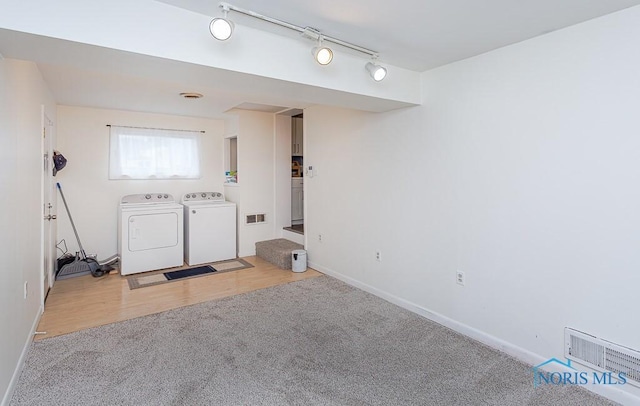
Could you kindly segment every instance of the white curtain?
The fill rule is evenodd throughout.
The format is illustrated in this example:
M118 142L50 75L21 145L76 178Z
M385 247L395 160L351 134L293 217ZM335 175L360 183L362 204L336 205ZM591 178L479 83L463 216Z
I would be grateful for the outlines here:
M189 179L200 178L200 132L123 127L111 126L110 137L110 158L109 179L116 179Z

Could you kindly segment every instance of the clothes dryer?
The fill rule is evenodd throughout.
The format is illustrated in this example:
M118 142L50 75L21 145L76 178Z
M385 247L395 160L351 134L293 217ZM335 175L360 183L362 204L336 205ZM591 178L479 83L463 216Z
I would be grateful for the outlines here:
M118 253L120 257L120 275L126 275L148 271L173 267L182 266L184 249L183 236L184 231L183 206L175 201L171 195L163 193L155 193L151 194L140 194L123 196L118 211Z

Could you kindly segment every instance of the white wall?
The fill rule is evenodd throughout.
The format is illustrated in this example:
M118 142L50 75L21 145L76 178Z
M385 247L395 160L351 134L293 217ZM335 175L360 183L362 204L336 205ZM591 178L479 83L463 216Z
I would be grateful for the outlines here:
M308 253L311 265L375 292L531 362L563 356L563 330L566 325L640 351L640 314L635 310L640 280L640 165L640 115L640 58L634 38L640 38L640 6L424 73L423 78L424 106L381 114L365 113L325 107L306 108L305 164L318 168L317 176L306 179ZM466 286L455 283L455 270L466 272ZM627 384L622 390L638 396L639 390ZM382 251L382 262L375 261L375 250Z
M237 134L238 150L238 185L231 187L225 187L227 199L234 202L238 205L238 251L240 257L255 255L255 242L274 238L275 210L274 173L275 149L274 132L275 134L274 114L254 111L240 110L232 110L232 118L226 121L225 134L230 135ZM266 213L267 222L262 224L245 225L245 215Z
M0 59L0 137L3 153L0 162L0 183L3 196L2 210L0 210L0 249L3 265L0 274L0 362L0 392L3 405L7 402L25 354L41 312L41 280L42 266L40 262L42 214L41 209L41 108L44 104L51 118L55 120L55 110L52 98L35 64L22 61ZM27 300L22 296L25 281L29 286Z
M58 106L58 148L68 160L66 167L55 178L60 182L86 254L97 254L100 260L117 253L117 209L122 195L159 192L172 194L178 202L187 192L210 191L222 191L224 179L223 160L223 141L224 121L134 112L63 106ZM108 124L117 125L205 131L202 135L202 178L193 180L108 180L109 132ZM67 215L60 199L58 213L58 241L64 238L71 253L77 251L77 244Z

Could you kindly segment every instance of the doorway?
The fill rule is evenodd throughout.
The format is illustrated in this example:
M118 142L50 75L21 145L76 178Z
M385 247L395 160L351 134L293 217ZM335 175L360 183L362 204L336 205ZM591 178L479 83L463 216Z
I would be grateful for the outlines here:
M275 167L276 219L275 235L295 242L304 245L304 185L303 170L304 148L303 119L303 109L289 109L278 113L275 117Z
M291 125L292 129L291 133L292 145L291 151L292 171L291 196L291 226L289 229L294 232L304 235L304 182L302 169L304 166L304 156L303 141L304 137L303 128L303 114L298 114L291 117L292 122Z

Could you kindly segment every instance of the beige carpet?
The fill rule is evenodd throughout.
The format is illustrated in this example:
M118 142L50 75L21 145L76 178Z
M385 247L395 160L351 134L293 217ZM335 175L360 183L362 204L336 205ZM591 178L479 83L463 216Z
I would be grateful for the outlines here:
M331 278L324 276L269 288L34 342L29 350L24 368L9 406L56 405L133 405L137 406L180 405L200 405L385 406L392 405L477 406L607 406L613 404L577 386L546 385L534 387L531 367L397 306Z
M212 273L208 273L172 280L168 280L163 273L169 272L169 270L163 270L133 275L127 277L128 282L130 289L136 289L146 287L188 279L215 275L226 272L239 270L253 267L253 265L242 259L238 258L236 259L228 260L202 265L203 266L210 265L217 271ZM180 269L174 269L171 271L178 270L182 270Z

